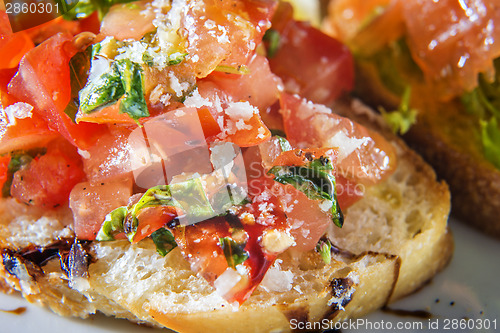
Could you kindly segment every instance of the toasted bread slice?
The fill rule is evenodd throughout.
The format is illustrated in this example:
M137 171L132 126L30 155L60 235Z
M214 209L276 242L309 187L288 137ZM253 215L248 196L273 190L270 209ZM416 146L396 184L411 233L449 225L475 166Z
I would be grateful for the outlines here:
M345 211L345 226L342 230L334 229L328 233L333 245L331 263L326 264L316 251L300 253L289 250L281 255L253 295L240 308L228 303L201 277L193 271L177 248L164 257L157 254L155 246L148 238L134 245L124 241L80 243L77 248L72 242L72 215L67 207L50 212L28 207L10 199L0 200L0 247L2 258L0 262L0 281L11 289L20 291L28 301L49 307L58 314L86 317L97 312L159 327L168 327L181 332L200 332L210 329L232 332L290 331L300 323L318 322L325 318L334 321L360 316L414 291L446 264L452 253L452 239L446 227L449 205L449 195L446 184L436 182L434 172L414 153L395 137L387 134L399 154L399 167L388 180L367 190L365 197ZM377 126L377 118L355 101L353 109L359 113L352 116ZM71 273L87 263L84 252L90 256L87 277L74 277ZM65 262L65 252L86 249ZM351 105L339 105L336 110L351 112Z
M417 120L408 133L404 135L404 140L415 150L423 156L425 160L433 166L439 179L445 180L450 187L452 207L451 213L460 220L464 221L491 236L500 238L500 220L497 216L500 212L500 170L496 168L484 156L480 137L479 122L474 116L467 114L461 102L457 100L439 103L432 103L421 97L416 103L416 108L420 111ZM385 88L376 71L373 64L362 60L357 63L357 80L356 89L357 95L362 96L363 101L374 107L381 106L388 110L396 110L400 101L399 97ZM423 93L416 96L426 96Z
M0 205L2 247L1 278L12 288L20 291L28 301L49 307L58 314L86 317L98 311L107 315L170 328L180 332L204 332L215 329L220 332L286 332L304 325L327 318L336 321L361 316L414 291L446 265L452 255L453 241L447 227L450 199L446 184L436 181L434 172L421 158L398 139L387 133L400 158L397 170L387 181L367 189L364 197L345 211L345 227L328 232L333 244L331 264L326 264L316 251L301 253L289 251L282 254L266 276L262 284L244 304L237 308L223 300L205 280L192 271L177 248L164 257L157 254L153 242L147 239L133 245L125 241L95 242L85 245L92 258L88 271L88 278L69 281L60 267L60 260L57 256L42 263L35 263L20 253L29 246L44 247L67 236L72 217L66 208L50 213L31 209L10 199L3 199ZM379 128L377 116L354 100L355 119ZM334 108L340 112L351 112L351 105L338 105Z

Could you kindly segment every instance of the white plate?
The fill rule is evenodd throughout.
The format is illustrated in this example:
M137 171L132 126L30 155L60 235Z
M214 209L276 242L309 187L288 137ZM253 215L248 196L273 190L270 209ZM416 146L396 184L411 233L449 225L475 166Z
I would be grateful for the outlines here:
M455 254L449 266L420 291L392 305L391 309L418 310L426 311L433 315L429 320L410 316L404 317L378 311L360 320L352 322L351 327L342 328L342 333L351 332L425 332L438 332L442 331L455 332L500 332L500 261L498 257L500 253L500 241L485 236L452 219L450 223L455 239ZM49 311L28 303L18 295L0 295L0 310L12 310L23 306L27 310L19 316L11 313L0 312L0 332L19 333L23 332L40 333L101 333L118 332L151 333L160 331L132 324L127 321L98 316L85 320L60 317ZM465 328L460 330L460 325L468 325L473 329ZM396 329L399 325L408 325L402 329ZM483 329L490 321L490 329ZM482 323L483 328L478 329Z

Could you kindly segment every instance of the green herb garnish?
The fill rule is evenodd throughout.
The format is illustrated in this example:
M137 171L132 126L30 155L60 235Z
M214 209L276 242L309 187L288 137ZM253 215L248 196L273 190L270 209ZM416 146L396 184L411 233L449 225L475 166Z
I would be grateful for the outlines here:
M137 120L143 117L148 117L149 113L144 95L142 69L139 65L127 59L120 59L122 60L112 61L108 69L97 77L89 81L79 93L80 110L85 113L89 114L120 100L119 112L128 114L132 119Z
M263 41L266 42L267 48L267 57L269 58L273 58L276 54L279 49L280 45L281 38L280 34L277 30L271 28L271 29L267 30L264 35L263 37Z
M242 75L250 73L250 72L247 66L243 65L240 65L236 67L223 65L220 65L215 68L215 71L230 74L238 74Z
M336 183L335 177L328 171L333 170L333 166L331 162L328 158L321 157L304 166L276 166L270 169L267 174L274 174L274 180L283 184L289 184L305 194L310 200L326 200L330 201L332 205L330 211L332 215L332 220L337 227L342 227L344 218L337 200L335 187Z
M177 244L173 235L167 228L161 228L151 234L151 237L156 246L157 251L160 255L165 256L177 246Z
M132 2L138 0L81 0L75 1L61 0L55 0L59 5L62 9L63 17L64 19L69 20L82 19L89 16L97 10L100 21L114 4L127 3ZM76 6L72 3L76 1Z
M331 250L332 246L329 240L327 238L326 240L322 239L317 243L316 250L320 254L325 264L330 264L331 262Z
M64 110L67 115L75 122L75 118L79 108L79 93L85 86L87 81L88 73L90 66L92 48L90 45L85 51L79 52L74 55L69 62L70 72L71 96L70 101Z
M408 131L412 125L416 123L418 111L410 107L411 89L409 85L405 90L401 99L401 102L397 110L389 112L384 109L383 107L379 107L379 111L380 111L384 119L394 133L396 134L398 133L402 135Z
M124 92L123 98L120 102L119 109L120 113L127 113L132 119L137 120L143 117L148 117L149 113L144 95L142 71L140 65L134 63L128 59L124 59L113 62L116 64L119 71Z
M466 111L470 114L479 118L480 134L484 155L487 160L493 164L496 168L500 169L500 79L500 58L495 58L494 63L496 73L493 81L489 81L483 74L479 74L478 79L478 85L473 91L466 93L461 97L461 101Z
M108 105L115 103L122 97L125 92L124 89L118 68L114 62L113 62L107 71L92 80L88 81L84 88L79 92L79 102L81 111L88 114L96 111Z
M138 217L141 211L149 207L165 206L174 207L185 213L181 218L185 218L189 223L201 221L216 215L203 189L200 178L196 178L178 184L162 185L156 186L149 189L144 193L137 203L129 207L121 207L117 208L108 214L96 238L99 241L111 241L115 239L116 235L123 232L131 243L137 231L138 223Z
M238 265L242 263L249 258L249 253L244 250L246 243L239 243L229 237L223 237L219 239L219 244L223 251L227 261L229 267L234 268Z
M485 156L496 168L500 169L500 129L498 125L497 118L493 117L488 121L480 120L481 132L481 137Z

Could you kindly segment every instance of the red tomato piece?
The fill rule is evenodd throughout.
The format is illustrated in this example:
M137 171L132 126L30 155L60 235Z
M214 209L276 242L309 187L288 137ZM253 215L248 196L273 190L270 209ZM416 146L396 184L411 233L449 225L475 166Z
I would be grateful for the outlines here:
M241 119L232 118L224 111L233 105L232 97L219 87L211 80L201 80L198 85L199 95L212 104L206 107L212 115L212 119L222 126L220 135L209 140L217 140L233 142L241 147L247 147L259 144L267 140L271 134L269 130L262 121L259 114L255 113L249 118L245 120ZM244 102L243 108L254 108L250 103Z
M142 210L137 217L138 221L138 225L136 234L134 236L132 243L136 243L145 238L149 236L154 232L163 227L169 222L178 216L178 211L175 207L171 206L157 206L155 207L148 207Z
M337 157L337 153L335 149L329 148L323 148L319 149L317 148L315 149L296 149L283 152L278 156L276 158L273 163L273 166L302 166L322 157L328 157L334 167L336 162Z
M437 84L444 96L452 97L473 89L477 84L477 73L486 73L488 77L493 77L495 70L492 60L500 56L500 12L497 1L466 1L448 0L434 1L428 0L415 2L411 1L401 1L403 9L403 15L408 33L408 42L413 58L424 72L428 80Z
M46 154L31 161L29 165L15 173L11 189L11 195L22 202L30 205L48 208L55 208L67 202L69 194L73 187L85 177L80 160L74 148L56 144L53 146L49 146Z
M12 33L7 15L4 11L0 11L0 55L1 53L0 62L0 69L16 67L24 54L34 47L34 45L28 34L22 31L16 33Z
M278 11L276 19L273 19L273 28L279 29L280 37L279 47L276 52L269 60L272 72L282 78L285 85L285 90L290 93L296 93L316 103L328 104L343 94L352 90L354 81L354 63L351 53L345 45L304 22L298 22L288 18L288 14L282 14ZM290 6L285 3L281 6Z
M11 160L10 155L6 155L4 156L0 156L0 189L2 189L4 185L8 178L8 166Z
M8 89L9 93L19 100L24 101L34 106L34 111L47 121L51 129L57 131L70 142L81 149L89 147L106 129L95 124L83 123L75 124L64 111L70 99L71 92L70 81L70 70L68 65L71 58L77 51L71 42L72 36L68 34L57 34L27 53L19 65L19 70L9 84Z
M97 183L104 182L121 178L131 177L132 171L130 164L130 152L131 148L128 141L132 130L122 126L111 126L110 131L101 135L94 145L88 148L84 154L87 158L83 158L84 169L89 181Z
M205 77L209 74L219 65L227 66L236 68L241 65L246 65L261 39L265 31L270 25L270 19L276 7L277 2L264 0L250 1L225 1L209 0L194 4L183 14L190 17L184 27L188 43L187 51L190 55L194 71L199 78Z
M342 210L346 209L358 201L364 196L365 190L365 185L356 183L353 179L348 179L340 175L336 175L336 187L337 199Z
M266 247L265 237L267 233L271 233L275 231L287 233L290 229L286 222L286 217L280 202L267 188L261 187L260 196L255 197L252 203L247 204L235 215L223 217L217 217L196 224L183 227L177 227L172 229L176 241L184 256L190 263L192 269L202 275L209 283L213 285L224 298L230 302L237 302L241 304L248 298L263 279L265 274L276 258L280 251L276 252ZM237 238L234 233L236 228L240 238L245 240L246 244L244 248L249 257L241 264L245 269L246 273L238 273L235 269L230 269L222 248L220 238L227 237ZM218 279L223 275L232 275L233 278L224 279L224 284Z
M74 228L77 239L94 240L104 221L107 214L114 209L122 206L126 206L129 198L132 194L132 182L131 178L97 183L85 182L77 184L71 191L69 198L69 203L73 213L74 219Z
M100 32L105 36L112 36L119 40L129 39L138 40L142 38L147 33L155 30L155 27L152 22L155 17L155 13L151 10L146 10L146 5L150 2L142 1L136 1L132 7L129 3L119 4L112 6L101 22Z
M324 106L311 103L301 99L297 96L283 94L281 100L285 129L288 139L293 146L322 147L338 147L338 166L340 174L349 179L354 179L356 183L374 184L385 179L395 170L397 163L396 153L392 145L382 136L349 119L335 114L329 109Z
M33 114L31 118L17 119L14 125L8 123L6 119L4 121L0 121L0 154L7 153L16 150L28 150L32 148L44 146L54 139L61 136L57 132L51 131L44 120L40 116Z
M214 83L220 90L225 92L235 101L247 101L252 105L256 107L262 112L266 110L278 100L282 83L280 78L271 72L268 61L265 57L254 54L248 65L248 74L230 74L218 72L213 72L203 81L209 81Z

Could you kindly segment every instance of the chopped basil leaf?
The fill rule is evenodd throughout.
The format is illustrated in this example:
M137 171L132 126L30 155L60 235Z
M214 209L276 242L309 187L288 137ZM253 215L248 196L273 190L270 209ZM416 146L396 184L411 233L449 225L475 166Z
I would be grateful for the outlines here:
M113 62L107 70L99 76L87 82L84 88L79 92L80 110L83 112L88 114L96 111L105 106L115 103L122 97L125 92L124 89L118 68L114 62Z
M196 178L181 183L166 185L161 185L150 188L143 194L139 201L130 207L119 207L108 214L96 238L99 241L113 241L118 233L124 232L127 238L132 242L137 231L138 221L137 217L143 209L150 207L163 206L168 206L177 208L186 213L181 217L196 222L201 221L216 215L203 189L200 179Z
M277 129L270 129L271 135L274 136L279 136L286 139L286 134L283 130Z
M64 0L55 0L58 5L60 6L63 18L67 20L73 20L82 19L87 17L91 15L96 9L95 4L94 6L94 1L90 0L82 0L74 1L77 5L71 4L72 1Z
M263 37L263 41L266 42L267 48L267 57L269 58L273 58L278 50L279 50L281 38L280 34L277 30L273 29L268 29L270 30L267 30Z
M333 170L333 166L331 162L328 158L319 158L311 162L305 166L276 166L270 169L267 174L274 174L274 180L283 184L289 184L305 194L310 200L326 200L331 201L332 205L331 210L332 220L337 227L342 227L344 218L337 200L335 187L336 185L335 177L327 171Z
M144 95L142 71L141 66L127 59L123 59L115 62L119 71L124 92L123 98L120 102L119 108L120 112L128 114L132 119L137 120L143 117L148 117L149 113Z
M227 261L229 267L234 268L238 265L242 263L249 258L249 253L244 250L246 243L239 243L229 237L223 237L219 239L219 244L223 251Z
M169 230L164 228L161 228L151 234L151 237L156 246L157 251L160 255L165 256L172 250L178 246L173 235Z
M72 7L73 5L70 0L56 0L56 1L62 9L61 12L64 13L63 18L67 20L71 20L80 19L90 16L94 11L98 11L99 19L102 19L109 10L111 6L115 4L132 2L138 0L79 0L76 2L76 6Z
M498 125L497 118L493 117L488 121L480 120L481 130L481 135L485 157L497 168L500 169L500 129Z
M144 95L142 67L128 59L112 60L117 54L117 50L123 46L123 42L118 41L113 38L108 38L100 43L93 45L92 50L92 63L90 79L79 93L80 110L84 113L91 113L97 111L101 108L119 101L119 112L128 114L132 119L137 120L143 117L148 117L149 113ZM96 71L101 70L102 72L92 74L92 70Z
M65 107L65 112L75 123L75 118L79 108L79 93L84 87L86 85L88 74L87 74L90 68L90 64L92 49L93 48L89 46L85 51L79 52L74 55L69 62L70 70L71 98L66 108Z
M405 134L409 130L412 125L416 123L418 110L410 108L411 89L409 85L405 90L401 99L401 102L397 110L389 112L382 107L378 108L386 122L390 127L395 134L399 132L401 134Z
M332 246L329 240L327 239L325 240L321 239L318 243L316 247L316 251L318 251L326 265L331 263L331 250Z
M274 137L277 139L280 146L282 152L288 151L293 149L292 148L292 147L287 139L281 136L277 135Z
M500 170L500 129L499 125L500 121L500 57L494 60L494 64L496 72L493 82L487 79L481 73L478 77L478 86L472 91L463 95L461 101L466 111L470 114L479 118L479 122L481 135L481 139L485 158Z
M167 65L170 66L176 65L181 63L185 58L188 54L189 53L185 53L178 52L170 54L168 60Z

